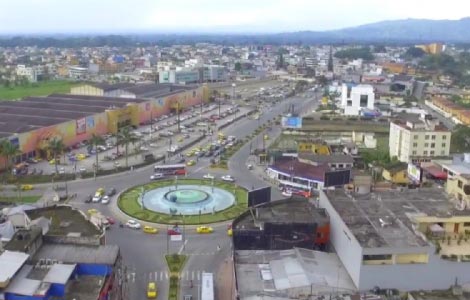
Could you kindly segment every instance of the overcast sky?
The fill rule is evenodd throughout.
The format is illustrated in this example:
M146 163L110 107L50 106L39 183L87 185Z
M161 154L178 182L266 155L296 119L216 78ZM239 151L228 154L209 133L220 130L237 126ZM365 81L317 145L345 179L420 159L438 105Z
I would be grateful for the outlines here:
M152 32L178 32L182 33L199 32L254 32L279 32L305 30L321 30L336 29L379 21L412 18L443 19L459 19L470 15L470 1L462 0L447 0L443 2L435 0L322 0L208 0L0 0L0 33L121 33L145 31Z

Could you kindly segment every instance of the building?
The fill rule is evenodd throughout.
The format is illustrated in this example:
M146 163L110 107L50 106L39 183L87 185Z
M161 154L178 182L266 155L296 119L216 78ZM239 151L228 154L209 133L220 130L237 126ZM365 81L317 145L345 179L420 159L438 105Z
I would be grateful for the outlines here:
M215 65L205 65L203 68L203 75L202 77L204 82L215 82L226 81L227 79L228 74L227 69L225 66Z
M447 175L446 186L446 192L452 197L459 202L460 207L466 209L470 208L470 153L466 153L459 155L455 155L451 161L435 161L434 164L437 164L439 168L438 171L443 171Z
M420 290L449 289L456 281L460 284L470 284L470 273L468 272L469 242L463 237L470 224L470 210L457 209L456 202L451 202L441 189L403 189L368 193L365 189L359 193L336 190L320 191L319 208L325 208L330 218L330 237L331 243L358 290L369 290L375 287L390 289L398 289L403 291Z
M405 163L412 162L416 162L424 160L428 160L433 157L439 157L448 156L450 149L451 131L437 120L428 115L411 115L406 115L399 119L395 120L390 123L389 145L389 151L390 157L397 157L398 160Z
M439 54L443 51L445 46L441 43L429 43L431 44L415 45L416 48L418 48L422 49L425 53L430 54L435 54L433 55Z
M199 83L201 80L200 72L195 69L172 69L159 72L159 83L185 84Z
M382 176L385 180L395 184L408 184L409 182L407 168L408 170L408 164L399 162L401 163L395 163L384 167L382 171Z
M298 247L309 249L324 249L329 241L329 225L328 216L323 209L318 209L306 199L291 198L293 199L282 200L266 203L255 207L244 213L234 220L232 225L233 235L233 245L235 250L280 250L291 249Z
M328 144L322 141L316 141L301 140L297 141L297 151L300 152L309 152L322 155L327 155L331 154L331 150Z
M77 66L69 66L68 69L70 78L78 80L82 80L88 78L88 68Z
M351 155L338 154L326 155L307 153L299 153L298 158L299 162L309 164L315 166L326 164L333 170L338 169L352 169L354 163L354 159Z
M357 116L363 114L367 110L374 110L374 106L375 96L373 87L370 85L356 85L356 86L344 84L342 85L341 106L345 115L352 115Z
M8 139L12 144L17 145L21 153L12 160L17 163L36 157L49 157L47 149L48 141L55 138L62 140L66 147L70 147L90 138L93 134L100 135L116 132L126 126L138 126L152 119L176 110L177 106L183 110L194 105L202 103L204 87L200 86L170 86L166 85L140 86L136 85L132 88L122 89L117 90L128 95L140 95L151 96L147 98L129 98L117 96L111 97L77 95L65 94L55 94L45 97L28 97L21 101L0 101L0 138ZM81 91L86 90L90 93L107 93L106 89L91 88L81 87ZM5 165L1 162L0 167Z
M25 65L17 65L16 70L16 75L21 77L25 77L29 82L33 82L33 83L41 80L44 73L44 67L39 65L38 66L34 66L28 67Z
M36 208L26 207L22 210L15 207L6 210L7 222L16 221L16 232L8 241L4 241L3 251L0 255L0 299L11 300L84 299L122 299L122 282L119 277L123 274L122 264L118 245L103 245L105 232L91 223L83 213L68 206L51 206L53 207ZM23 221L11 219L23 212ZM44 219L49 221L47 228L41 227ZM53 218L57 218L61 222L49 222Z

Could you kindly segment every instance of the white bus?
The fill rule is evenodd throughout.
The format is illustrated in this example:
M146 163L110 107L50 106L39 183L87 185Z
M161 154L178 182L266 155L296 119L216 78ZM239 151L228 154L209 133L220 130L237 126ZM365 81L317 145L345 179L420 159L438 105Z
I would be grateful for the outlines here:
M201 295L201 296L200 300L214 300L214 294L213 277L213 273L202 273Z

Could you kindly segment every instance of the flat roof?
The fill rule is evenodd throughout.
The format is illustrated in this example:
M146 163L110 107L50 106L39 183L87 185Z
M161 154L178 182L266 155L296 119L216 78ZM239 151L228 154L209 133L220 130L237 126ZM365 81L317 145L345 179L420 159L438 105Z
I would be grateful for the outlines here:
M238 223L234 225L236 230L243 227L245 229L258 228L267 222L272 223L323 223L328 222L329 219L324 209L317 208L306 199L293 198L291 199L279 200L267 203L261 206L253 208L253 214L249 213L243 215L237 219Z
M305 160L317 163L352 163L354 162L354 158L352 156L343 154L321 155L319 154L308 153L304 152L300 152L298 155L299 160Z
M32 259L35 263L41 259L54 259L68 264L81 263L95 264L114 265L119 255L119 247L116 245L88 246L71 245L63 244L43 244L43 245Z
M43 279L42 281L44 282L51 283L66 284L73 273L76 267L76 264L53 264L46 275Z
M13 278L16 273L20 270L29 257L29 255L25 253L5 250L0 256L0 283L6 283Z
M414 215L422 215L442 217L448 217L454 215L469 215L470 211L457 211L443 190L438 188L422 188L420 189L408 189L377 192L363 195L352 193L347 193L343 190L332 190L324 191L332 205L363 248L375 248L390 247L394 248L407 247L429 247L428 242L424 240L420 234L415 232L410 218Z
M240 250L236 251L234 259L237 279L238 291L241 299L256 299L261 296L278 297L281 299L285 299L299 288L306 288L310 289L316 294L328 294L332 292L354 292L356 289L348 273L335 253L329 253L306 249L297 248L288 250Z
M32 244L40 237L42 236L42 228L35 226L33 226L28 229L20 229L16 231L12 238L5 246L5 250L27 252L27 248Z
M94 300L98 299L101 290L105 282L105 278L102 276L80 276L78 280L70 280L68 283L68 290L65 296L65 300Z

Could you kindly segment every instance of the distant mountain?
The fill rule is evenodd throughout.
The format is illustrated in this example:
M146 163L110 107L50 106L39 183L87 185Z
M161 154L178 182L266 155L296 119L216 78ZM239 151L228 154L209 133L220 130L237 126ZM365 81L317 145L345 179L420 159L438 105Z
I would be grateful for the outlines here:
M310 31L282 33L276 35L279 39L285 42L295 42L300 40L306 43L324 42L328 41L333 42L377 42L390 43L411 42L415 43L432 41L451 42L470 42L470 17L457 20L440 20L412 19L389 21L384 21L353 27L336 30L318 32Z

